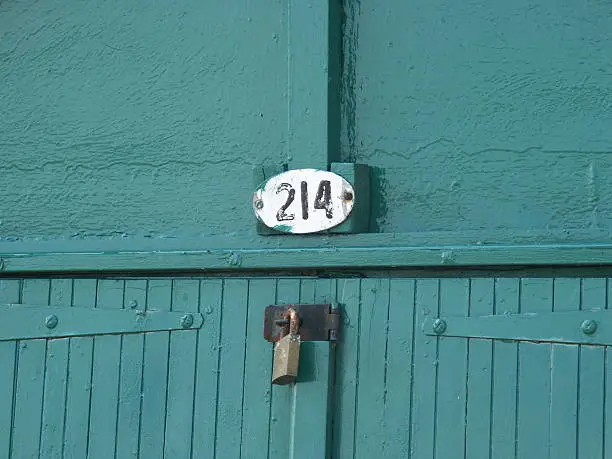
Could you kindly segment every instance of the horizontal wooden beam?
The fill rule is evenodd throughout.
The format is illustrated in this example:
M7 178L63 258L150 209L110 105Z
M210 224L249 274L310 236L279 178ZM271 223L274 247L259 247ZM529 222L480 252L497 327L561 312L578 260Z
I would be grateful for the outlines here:
M148 248L140 250L136 248L120 250L105 250L101 243L96 250L63 251L55 249L41 250L35 244L29 248L22 246L20 250L0 252L0 273L57 272L150 271L181 271L284 269L326 269L341 268L362 269L424 266L431 267L549 265L612 265L612 244L477 245L412 246L382 241L379 245L352 245L327 242L325 246L294 246L284 247L280 244L253 248L243 248L239 246L179 249L175 248ZM361 238L345 237L356 242Z
M423 330L426 335L445 337L496 339L514 341L525 341L539 343L555 343L601 345L612 345L612 311L597 309L576 311L540 313L506 314L470 317L443 317L426 319L423 324Z
M20 304L0 304L0 341L31 339L75 337L80 336L142 333L160 331L197 329L203 325L203 318L200 313L186 312L173 312L153 310L119 309L103 309L76 307L54 306L39 306Z

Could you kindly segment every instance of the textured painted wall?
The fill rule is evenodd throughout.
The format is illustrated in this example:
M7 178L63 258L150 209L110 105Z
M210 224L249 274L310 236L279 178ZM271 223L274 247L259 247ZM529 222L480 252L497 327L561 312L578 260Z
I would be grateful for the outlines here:
M377 179L384 193L377 201L377 223L380 231L457 231L507 228L519 230L544 229L610 228L612 224L612 129L612 86L609 81L612 70L612 3L605 1L503 1L393 0L382 2L349 2L345 47L345 80L349 86L344 109L344 160L357 160L377 168Z
M250 203L243 197L251 191L252 164L261 162L282 163L286 127L286 38L283 2L279 0L226 2L184 0L151 2L137 0L80 2L51 0L43 3L26 0L0 2L0 237L145 234L175 235L181 232L215 234L252 226Z
M139 0L76 2L15 0L0 2L0 237L92 237L223 235L230 232L248 236L245 246L257 245L250 203L252 164L279 165L287 160L287 4L280 0L249 2L177 1L143 2ZM486 235L500 230L565 232L610 229L612 222L612 129L612 88L608 79L612 68L612 4L602 1L503 1L391 0L383 2L345 2L343 122L343 160L369 163L375 170L374 229L385 232L473 231Z

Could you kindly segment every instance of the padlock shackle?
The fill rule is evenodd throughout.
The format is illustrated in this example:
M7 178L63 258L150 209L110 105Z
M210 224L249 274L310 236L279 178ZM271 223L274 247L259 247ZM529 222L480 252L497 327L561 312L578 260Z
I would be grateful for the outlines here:
M293 336L297 335L299 331L300 321L298 314L296 310L292 308L288 308L289 326L289 333L292 337Z

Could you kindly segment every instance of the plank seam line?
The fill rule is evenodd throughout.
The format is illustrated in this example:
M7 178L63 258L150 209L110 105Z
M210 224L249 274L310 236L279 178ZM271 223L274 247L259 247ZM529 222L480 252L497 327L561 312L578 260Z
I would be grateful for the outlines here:
M222 336L223 312L225 305L225 296L226 280L223 278L221 288L221 305L219 315L219 324L217 348L217 365L215 373L216 375L216 383L215 410L213 444L212 458L216 458L217 439L219 415L219 400L220 378L221 356L221 350L223 335Z
M189 459L193 459L194 441L195 437L194 433L195 425L195 419L196 407L198 374L197 367L199 359L200 336L201 330L200 328L196 333L195 345L194 364L193 389L193 395L191 417L191 431L190 452ZM197 309L201 314L201 296L202 282L200 278L198 281L198 305Z
M95 348L96 341L95 337L92 337L91 362L90 376L89 385L89 401L87 427L87 439L85 453L85 457L89 458L89 450L91 427L91 409L92 405L93 383L94 364ZM94 303L94 308L98 308L98 299L100 283L100 279L96 279Z
M242 379L241 402L240 436L239 449L239 458L242 458L243 438L244 421L245 395L245 390L247 351L248 337L249 313L250 293L251 285L250 280L247 280L247 285L246 306L245 310L244 343L244 350Z
M165 458L166 452L167 429L168 411L169 413L168 404L168 400L170 381L170 362L172 343L174 335L172 331L168 331L167 351L166 372L165 404L163 429L162 452ZM172 312L174 307L174 299L175 279L170 280L170 290L169 311Z

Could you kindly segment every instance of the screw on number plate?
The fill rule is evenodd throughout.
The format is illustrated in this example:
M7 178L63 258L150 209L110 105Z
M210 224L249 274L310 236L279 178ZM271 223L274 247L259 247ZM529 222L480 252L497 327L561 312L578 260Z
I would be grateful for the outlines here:
M447 327L447 326L446 322L442 319L435 319L432 328L434 333L438 334L442 334L446 331Z
M587 335L591 335L594 334L597 329L597 323L593 320L588 319L590 320L584 320L581 325L581 329L583 333Z
M352 192L348 191L346 191L343 196L344 200L349 201L353 200L354 196Z
M255 207L260 210L264 207L264 204L262 200L257 200L255 203Z

